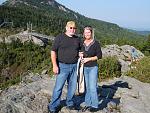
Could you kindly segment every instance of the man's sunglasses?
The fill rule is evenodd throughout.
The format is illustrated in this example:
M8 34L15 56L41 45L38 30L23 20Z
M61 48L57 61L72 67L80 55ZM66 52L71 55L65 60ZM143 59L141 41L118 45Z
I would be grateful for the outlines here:
M76 27L70 27L70 29L76 29Z

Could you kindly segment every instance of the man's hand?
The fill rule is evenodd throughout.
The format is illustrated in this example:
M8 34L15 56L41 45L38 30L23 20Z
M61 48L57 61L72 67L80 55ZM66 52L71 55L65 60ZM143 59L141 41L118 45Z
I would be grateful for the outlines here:
M54 75L57 75L59 72L59 70L58 66L53 66L53 71Z
M53 71L56 76L59 72L59 70L56 59L57 57L57 56L55 51L51 51L51 59L53 67Z

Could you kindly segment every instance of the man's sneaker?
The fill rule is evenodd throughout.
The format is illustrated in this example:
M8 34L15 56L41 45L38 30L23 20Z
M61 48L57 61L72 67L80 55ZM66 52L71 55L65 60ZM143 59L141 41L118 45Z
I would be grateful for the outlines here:
M54 111L50 110L49 106L47 106L48 108L48 113L56 113L56 111Z
M89 111L92 112L97 112L98 110L98 108L90 107Z
M82 108L81 111L84 112L91 110L90 109L90 107L88 106L86 106Z
M75 106L67 106L66 108L69 110L78 110L80 109Z
M55 113L57 112L53 111L49 110L49 113Z

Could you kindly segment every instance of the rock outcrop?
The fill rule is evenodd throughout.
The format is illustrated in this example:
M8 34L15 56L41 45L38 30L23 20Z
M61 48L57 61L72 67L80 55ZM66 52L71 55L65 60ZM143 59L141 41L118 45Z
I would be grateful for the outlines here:
M133 48L138 52L139 58L143 58L144 56L145 55L134 47L129 45L127 45L119 46L115 44L111 45L106 45L103 49L102 47L103 57L110 56L115 56L119 58L120 59L125 59L126 55L128 52L131 53L131 51Z
M6 43L10 43L14 40L17 40L18 39L23 43L31 41L32 42L35 44L40 45L38 46L43 46L47 44L48 42L48 40L54 40L54 37L45 35L39 33L33 32L32 33L27 31L22 31L24 32L21 32L17 34L8 36L9 37L5 37L4 41L0 36L0 42L6 41L4 42Z
M149 113L150 109L150 96L149 98L150 92L150 84L144 83L141 82L133 78L127 77L128 76L123 76L119 78L115 78L106 82L102 82L98 84L99 104L99 109L96 113ZM28 73L22 78L22 82L15 86L11 86L11 87L0 92L0 113L48 113L47 106L51 98L54 85L55 81L55 78L51 78L47 75L45 74L41 75L37 74L35 75L31 73ZM60 113L76 113L81 111L79 110L80 111L74 110L75 111L70 111L66 108L64 103L67 90L67 85L65 85L62 95L62 107L59 112ZM80 95L82 96L76 96L75 99L77 105L84 106L84 95Z
M121 69L122 73L127 72L129 69L130 71L130 66L129 66L131 63L131 61L126 58L130 56L131 58L131 50L134 48L137 52L139 59L142 59L144 56L144 54L140 51L135 48L135 47L128 45L119 46L115 44L112 45L107 45L103 48L102 49L103 57L113 56L117 57L117 58L121 65Z

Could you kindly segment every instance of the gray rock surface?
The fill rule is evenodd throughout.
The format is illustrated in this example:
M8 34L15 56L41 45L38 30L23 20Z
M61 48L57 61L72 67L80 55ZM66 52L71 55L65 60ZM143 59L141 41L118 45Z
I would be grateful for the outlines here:
M145 55L134 47L129 45L127 45L119 46L115 44L111 45L107 45L103 48L102 49L103 57L111 56L115 56L119 58L120 59L125 59L125 54L126 56L127 52L131 53L132 48L133 48L138 52L139 58L143 58L144 56Z
M128 71L129 69L130 71L130 67L131 61L126 60L127 57L130 56L131 56L131 50L134 48L137 52L140 60L141 59L144 57L144 54L135 48L135 47L128 45L119 46L115 44L112 45L106 45L103 49L102 47L102 51L103 57L113 56L117 57L119 62L120 62L121 66L121 72L123 73Z
M150 109L150 96L149 98L150 92L150 84L146 83L143 83L133 78L127 77L128 76L123 76L119 78L115 78L106 82L104 82L98 83L98 88L97 86L99 98L99 109L96 113L149 113ZM40 74L34 74L30 72L26 73L22 78L22 82L17 85L13 86L0 92L0 113L48 113L47 106L50 101L55 81L55 77L51 78L48 75L44 74L38 75ZM62 97L62 107L59 113L73 113L82 112L79 110L78 112L77 110L71 111L67 109L66 108L65 104L65 100L67 89L67 84L66 84L63 90ZM84 106L84 95L80 95L82 96L76 96L75 99L77 105L82 107Z
M47 44L48 40L54 40L54 37L45 35L39 33L33 32L28 32L28 30L26 31L24 31L14 35L10 35L10 36L3 38L5 39L5 43L10 43L14 40L17 40L18 39L23 43L31 41L36 44L40 46L45 46L43 45ZM3 42L4 41L0 36L0 42Z

